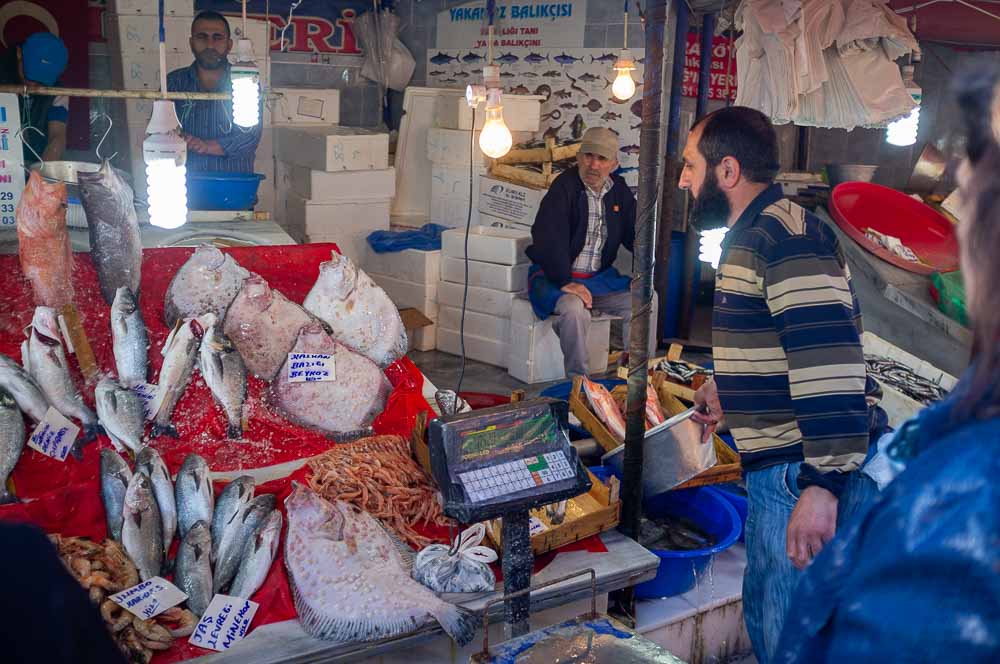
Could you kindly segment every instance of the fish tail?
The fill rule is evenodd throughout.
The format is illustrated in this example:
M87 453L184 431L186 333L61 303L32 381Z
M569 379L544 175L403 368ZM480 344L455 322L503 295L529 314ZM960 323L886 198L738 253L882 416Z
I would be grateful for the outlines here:
M170 423L164 424L154 423L154 424L151 430L151 438L156 438L160 436L165 435L178 439L179 439L179 434L175 426Z
M435 613L435 617L441 625L445 632L460 646L464 646L471 642L475 635L480 622L476 614L462 607L442 601L442 607Z

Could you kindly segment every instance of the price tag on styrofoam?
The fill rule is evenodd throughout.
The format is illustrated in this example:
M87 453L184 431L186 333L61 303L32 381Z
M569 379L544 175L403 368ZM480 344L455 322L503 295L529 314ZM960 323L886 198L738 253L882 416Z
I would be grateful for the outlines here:
M288 382L323 382L336 380L336 373L335 356L328 354L288 353Z
M54 407L50 407L41 421L36 427L27 441L28 446L46 455L61 461L65 461L80 431L79 427L61 414Z
M543 522L536 517L530 515L529 520L529 536L534 536L545 532L549 529Z
M143 402L144 416L147 421L151 420L155 414L153 403L156 397L158 390L158 386L150 383L140 383L131 386L131 390L137 394Z
M215 650L221 652L227 650L244 638L259 606L257 603L244 599L220 594L216 594L202 616L189 640L191 644L201 648Z
M127 610L134 615L146 620L150 619L179 604L187 599L188 595L171 583L160 577L153 577L132 587L110 596L110 599Z

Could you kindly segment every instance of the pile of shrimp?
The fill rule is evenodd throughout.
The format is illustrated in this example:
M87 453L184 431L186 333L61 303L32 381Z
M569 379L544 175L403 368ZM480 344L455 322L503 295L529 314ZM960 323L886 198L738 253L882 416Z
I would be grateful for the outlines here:
M57 534L49 536L66 567L89 593L91 602L98 606L106 626L128 661L137 664L149 664L155 651L168 649L175 638L190 635L197 624L197 618L190 611L174 607L149 620L144 620L134 615L107 597L139 583L140 578L136 567L118 542L108 539L101 543L79 537L64 537ZM173 629L163 626L160 621L179 625Z
M438 492L431 479L411 456L408 442L400 436L376 436L337 446L307 462L312 474L309 480L309 487L328 500L340 500L354 504L377 518L407 543L419 549L435 541L419 534L415 529L419 523L446 527L453 523L443 515Z

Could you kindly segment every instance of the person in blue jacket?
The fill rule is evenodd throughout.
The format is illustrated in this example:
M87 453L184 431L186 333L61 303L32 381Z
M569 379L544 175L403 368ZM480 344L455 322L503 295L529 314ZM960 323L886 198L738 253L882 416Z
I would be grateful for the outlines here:
M796 589L774 661L786 663L860 662L1000 662L1000 341L1000 220L1000 69L984 63L965 73L957 82L958 101L968 132L967 158L958 172L964 219L958 228L967 308L975 337L972 364L948 398L924 410L902 426L884 447L894 469L903 471L890 481L878 499L842 528L803 575Z

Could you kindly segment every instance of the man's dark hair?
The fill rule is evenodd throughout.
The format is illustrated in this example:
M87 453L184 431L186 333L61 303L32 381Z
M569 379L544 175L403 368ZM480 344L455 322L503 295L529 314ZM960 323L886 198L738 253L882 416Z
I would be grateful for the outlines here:
M709 168L714 168L727 156L733 157L740 165L742 175L751 182L771 184L780 169L777 139L772 123L762 112L747 107L733 106L712 112L698 121L693 129L702 125L703 129L698 145L699 152L705 157Z
M226 17L220 13L210 10L202 10L194 18L192 22L192 29L194 24L200 20L217 21L221 21L225 26L227 38L231 36L230 26Z

